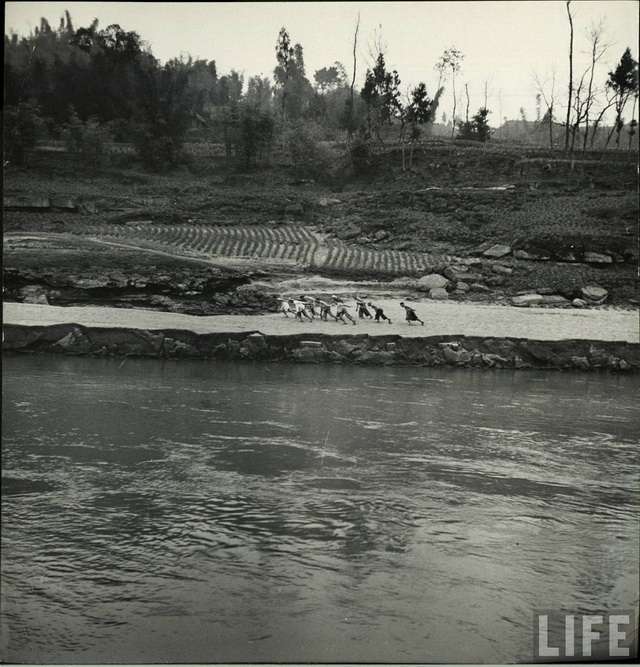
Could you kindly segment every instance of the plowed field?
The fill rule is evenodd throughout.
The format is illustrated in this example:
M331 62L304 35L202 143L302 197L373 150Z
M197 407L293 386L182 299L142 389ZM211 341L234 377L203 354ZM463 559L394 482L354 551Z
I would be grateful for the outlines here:
M142 222L133 224L106 224L83 227L75 232L94 238L108 240L135 247L147 248L206 258L224 257L231 258L253 258L261 260L268 264L288 264L339 273L357 272L391 276L408 276L422 274L455 260L451 256L389 249L375 249L347 244L334 238L329 238L307 227L296 225L281 225L270 227L261 225L209 226L204 225L162 224Z

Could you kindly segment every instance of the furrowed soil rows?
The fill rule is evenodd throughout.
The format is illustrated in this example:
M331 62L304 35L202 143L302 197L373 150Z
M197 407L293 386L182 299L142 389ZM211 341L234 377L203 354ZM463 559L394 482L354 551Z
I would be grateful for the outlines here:
M378 249L346 244L336 239L325 239L321 234L300 226L284 225L272 228L259 225L214 226L200 225L150 224L120 225L116 224L101 224L77 229L75 233L101 239L110 239L135 247L158 249L169 252L193 254L205 257L248 257L277 262L294 262L302 266L311 266L319 270L326 269L338 272L350 272L359 271L391 276L414 275L422 273L435 264L454 260L448 256L387 249Z

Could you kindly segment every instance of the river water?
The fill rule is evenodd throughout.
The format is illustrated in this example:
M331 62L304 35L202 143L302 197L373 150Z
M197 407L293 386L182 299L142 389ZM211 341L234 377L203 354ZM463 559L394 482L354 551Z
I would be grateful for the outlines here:
M410 368L381 368L49 357L9 357L4 359L3 458L3 659L35 663L292 661L461 662L531 660L534 610L555 609L589 612L637 607L638 545L638 426L635 378L601 375Z

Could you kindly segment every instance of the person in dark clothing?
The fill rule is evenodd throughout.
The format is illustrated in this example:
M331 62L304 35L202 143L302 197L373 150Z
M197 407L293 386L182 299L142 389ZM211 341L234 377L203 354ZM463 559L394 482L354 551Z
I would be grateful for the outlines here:
M405 305L404 302L400 302L400 306L404 308L406 313L406 320L410 325L414 321L419 321L423 326L425 322L418 318L416 313L414 309L410 307Z
M374 321L378 323L382 320L386 320L390 324L392 323L391 319L387 317L384 313L382 308L375 305L368 301L368 306L374 310L375 314L375 319Z

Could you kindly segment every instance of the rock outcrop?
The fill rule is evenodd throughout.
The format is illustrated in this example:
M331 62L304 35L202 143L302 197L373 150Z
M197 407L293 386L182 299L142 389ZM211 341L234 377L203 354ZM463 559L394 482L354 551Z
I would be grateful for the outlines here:
M27 269L8 267L3 270L3 301L57 305L107 305L119 307L147 307L162 311L197 315L242 314L273 312L277 309L277 298L251 286L252 275L235 272L224 272L215 268L195 269L187 271L169 273L157 270L135 269L126 275L116 270L96 274L90 271L74 271L52 268L37 272Z
M257 331L248 332L199 334L186 330L144 330L120 328L94 328L71 324L36 326L6 324L4 346L5 353L46 353L75 355L128 357L222 359L226 360L383 365L450 366L484 369L534 369L578 371L637 372L640 368L640 344L634 343L579 340L544 341L513 338L459 337L443 336L409 337L361 334L346 336L306 333L285 335L265 335Z

